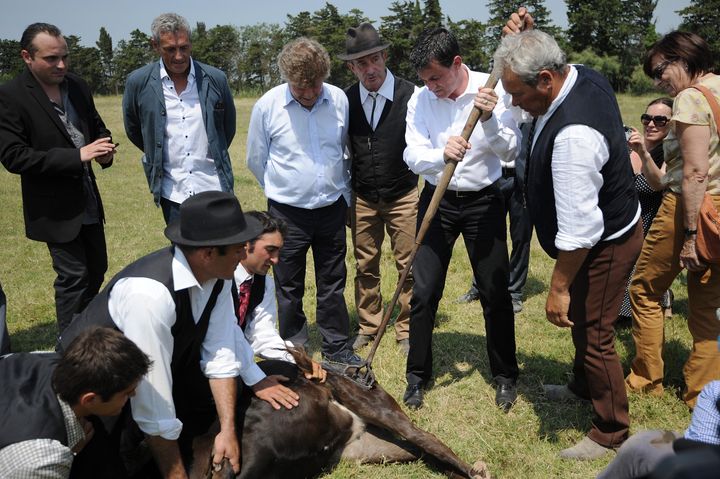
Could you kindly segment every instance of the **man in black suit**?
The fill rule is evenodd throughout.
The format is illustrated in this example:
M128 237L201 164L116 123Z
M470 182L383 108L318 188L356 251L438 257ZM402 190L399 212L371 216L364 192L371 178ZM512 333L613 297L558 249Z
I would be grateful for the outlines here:
M57 277L54 283L58 326L61 331L69 324L74 314L80 312L100 289L107 266L107 257L103 224L103 208L91 166L92 159L105 168L111 165L115 148L108 131L97 111L87 84L76 75L68 73L68 47L60 31L55 25L36 23L27 27L21 38L21 54L27 68L16 77L0 87L0 160L8 171L21 175L22 193L26 235L29 239L46 242Z

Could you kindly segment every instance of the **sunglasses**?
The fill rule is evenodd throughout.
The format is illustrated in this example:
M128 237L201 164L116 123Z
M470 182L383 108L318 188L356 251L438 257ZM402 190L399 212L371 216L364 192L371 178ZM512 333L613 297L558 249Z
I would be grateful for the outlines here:
M661 115L652 116L647 114L642 114L640 118L641 122L644 126L648 126L650 122L653 122L656 127L664 127L670 120L668 117Z
M652 78L656 80L660 80L664 72L669 65L675 61L673 60L667 59L656 66L652 71Z

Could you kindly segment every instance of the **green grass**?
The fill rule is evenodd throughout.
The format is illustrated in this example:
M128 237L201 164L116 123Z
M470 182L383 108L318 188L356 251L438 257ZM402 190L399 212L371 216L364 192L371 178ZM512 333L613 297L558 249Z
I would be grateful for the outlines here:
M610 458L585 463L563 462L556 457L557 452L582 438L590 426L590 408L585 405L556 405L543 400L541 384L565 382L574 353L568 330L553 327L544 318L545 291L553 264L533 239L531 262L524 309L516 318L518 356L521 369L519 401L507 416L495 408L486 355L482 311L479 304L457 305L452 302L469 287L471 272L462 241L457 243L439 310L434 339L436 386L427 393L425 408L407 413L421 427L435 434L469 463L481 458L488 463L494 478L568 477L573 478L594 477ZM1 170L0 175L0 280L8 297L8 320L15 350L49 349L53 346L55 331L53 288L54 276L45 244L25 239L18 177ZM121 145L113 167L104 171L95 169L107 216L106 232L109 257L108 279L129 262L166 244L161 211L154 206L139 162L140 153L124 136L119 96L97 98L98 110ZM684 429L689 421L689 411L675 396L682 385L681 369L691 345L685 317L687 313L686 288L681 277L673 287L676 299L675 316L666 322L667 393L659 398L630 395L632 431L649 428ZM245 210L266 208L265 197L244 163L247 124L254 99L237 99L238 132L231 148L237 194ZM343 463L327 478L411 478L444 477L420 463L384 466ZM385 335L373 366L380 383L397 399L404 392L404 358L395 346L393 334ZM639 127L639 117L651 97L619 97L625 123ZM398 279L387 243L382 254L383 293L388 301ZM313 271L309 267L305 310L311 321L311 341L316 352L320 340L314 326L315 309ZM621 330L616 344L627 372L635 348L629 330ZM349 274L346 299L355 323L353 292L354 259L348 249L347 263Z

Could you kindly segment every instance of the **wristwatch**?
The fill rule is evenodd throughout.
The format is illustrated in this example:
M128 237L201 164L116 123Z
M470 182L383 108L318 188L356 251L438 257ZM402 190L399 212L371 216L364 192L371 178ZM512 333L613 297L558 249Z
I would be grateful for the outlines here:
M686 238L697 234L697 229L693 229L685 228L684 231L684 235Z

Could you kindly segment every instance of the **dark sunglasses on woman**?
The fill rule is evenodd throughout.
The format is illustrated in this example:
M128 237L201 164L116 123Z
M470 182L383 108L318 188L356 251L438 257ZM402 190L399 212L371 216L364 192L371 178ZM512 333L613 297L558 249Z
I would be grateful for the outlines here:
M641 114L641 123L645 126L649 125L652 120L656 127L664 127L670 120L669 118L663 115L659 115L653 116L646 114Z

